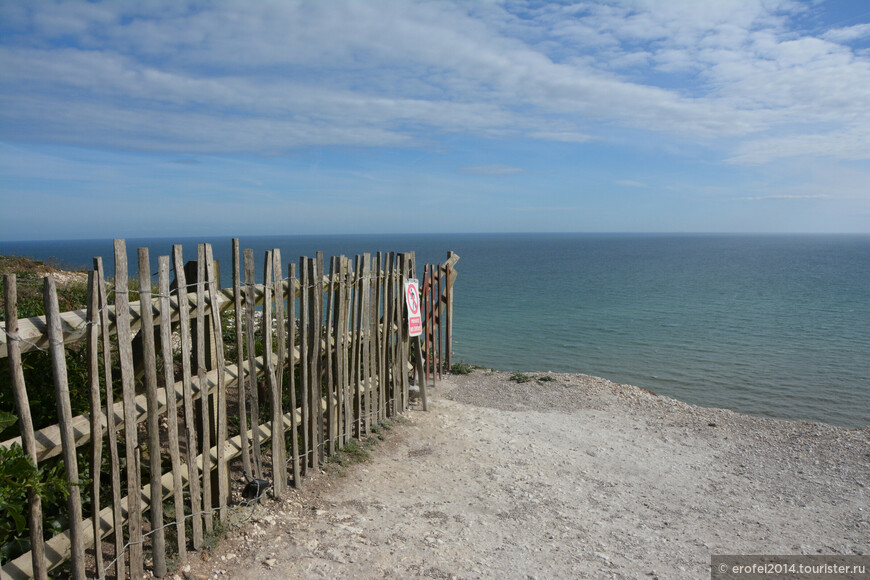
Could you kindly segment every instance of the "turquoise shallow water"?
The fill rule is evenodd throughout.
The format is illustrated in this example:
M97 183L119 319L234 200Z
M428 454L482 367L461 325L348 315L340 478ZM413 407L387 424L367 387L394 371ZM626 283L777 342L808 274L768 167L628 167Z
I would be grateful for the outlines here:
M850 427L870 425L870 236L826 236L514 234L473 235L308 236L242 237L242 247L254 248L259 267L265 248L280 247L286 262L319 250L327 254L414 250L421 261L443 261L448 249L460 254L455 300L454 359L504 370L581 372L636 385L692 403L787 419L821 421ZM111 266L111 240L61 242L0 242L0 252L58 258L72 265L86 264L97 254ZM132 265L136 246L148 245L155 265L157 254L168 254L171 242L184 243L187 258L194 259L196 242L211 242L229 280L229 238L127 240Z

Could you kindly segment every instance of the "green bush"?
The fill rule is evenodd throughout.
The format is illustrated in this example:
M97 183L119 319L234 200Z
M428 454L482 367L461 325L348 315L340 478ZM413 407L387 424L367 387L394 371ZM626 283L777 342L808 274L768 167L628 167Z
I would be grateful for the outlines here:
M9 448L0 448L0 511L5 512L9 517L0 518L0 561L5 562L29 550L30 542L26 515L28 507L27 492L32 489L39 495L46 506L58 505L65 501L69 493L67 481L64 476L64 468L63 461L51 462L37 468L31 459L18 444L14 444ZM66 527L66 523L58 516L46 518L45 527L51 535ZM48 516L54 510L46 510Z
M473 370L473 366L470 365L464 362L460 362L452 365L450 372L457 375L466 375L470 374Z

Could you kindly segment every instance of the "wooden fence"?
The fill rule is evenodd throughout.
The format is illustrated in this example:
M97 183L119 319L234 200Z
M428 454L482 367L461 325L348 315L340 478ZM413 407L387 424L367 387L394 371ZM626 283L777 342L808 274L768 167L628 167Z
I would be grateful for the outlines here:
M408 409L410 374L420 383L443 366L442 328L449 362L455 253L442 265L426 266L422 290L426 316L424 337L409 340L402 281L416 274L415 254L385 253L332 257L326 265L322 254L287 265L287 277L279 250L266 251L262 284L254 281L254 254L248 249L240 257L238 239L233 239L232 287L220 289L210 244L198 245L196 262L185 264L181 245L158 259L156 293L148 248L138 249L138 284L130 284L125 242L114 241L115 279L109 286L99 257L88 275L88 308L60 314L54 279L44 278L45 316L18 320L15 275L5 277L6 324L0 335L0 358L8 357L22 437L0 443L7 448L18 442L37 465L61 455L68 482L80 482L81 447L87 448L89 511L83 514L80 485L69 484L68 529L43 542L41 496L28 493L31 551L2 566L2 578L45 578L49 571L68 561L72 577L142 577L148 552L151 572L157 577L167 574L167 553L183 561L189 548L201 549L205 536L236 507L229 470L240 468L247 482L271 477L271 492L278 498L354 438L366 437L376 425ZM52 388L48 385L25 385L21 353L41 349L50 356L59 423L34 431L27 390ZM72 417L65 353L66 345L84 342L88 364L87 385L90 413Z

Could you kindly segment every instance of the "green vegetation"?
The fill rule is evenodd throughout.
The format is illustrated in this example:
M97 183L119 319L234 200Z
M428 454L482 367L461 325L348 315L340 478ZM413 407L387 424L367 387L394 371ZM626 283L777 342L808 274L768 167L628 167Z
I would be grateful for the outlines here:
M553 382L557 380L553 377L549 375L543 375L537 378L538 382L542 383L547 382Z
M525 383L529 382L533 379L529 376L520 372L514 372L509 378L513 381L519 383Z
M0 562L7 562L30 549L29 528L26 517L28 488L36 490L43 500L44 528L45 537L49 538L67 528L66 516L68 488L63 461L58 457L42 462L36 467L18 444L8 448L0 448L0 512L9 513L9 518L0 518ZM44 315L43 296L44 276L58 272L57 265L18 256L0 256L0 321L5 320L5 274L15 273L19 319ZM57 423L57 406L49 355L43 352L31 351L22 354L22 363L34 428L38 430ZM82 343L66 347L66 363L72 412L73 416L89 412L86 346ZM12 390L8 357L0 358L0 441L6 441L20 435L15 419L18 414ZM87 284L79 277L57 285L59 306L62 312L84 308L87 302ZM90 462L83 458L79 460L81 484L90 478ZM82 486L82 501L86 504L91 501L89 488ZM108 457L102 471L108 474Z
M340 450L333 455L328 457L326 466L327 470L334 473L339 477L344 477L347 473L342 469L356 463L368 462L371 458L369 450L374 443L370 439L362 443L358 440L354 439L349 442Z
M462 375L467 375L474 371L474 367L464 362L459 362L453 364L450 370L451 374Z
M46 516L44 525L50 535L57 533L66 527L66 519L62 514L63 510L50 508L64 504L69 493L62 460L37 468L31 459L18 444L14 444L9 448L0 448L0 510L9 516L0 519L0 561L5 562L29 550L30 542L26 515L28 507L27 492L32 489L41 497Z
M15 274L17 284L18 318L26 318L44 315L43 296L43 276L59 271L59 264L53 264L18 256L0 256L0 288L3 287L2 279L5 274ZM86 281L75 280L64 284L58 284L58 299L61 312L84 308L87 302L87 286ZM5 320L5 299L4 292L0 292L0 321Z

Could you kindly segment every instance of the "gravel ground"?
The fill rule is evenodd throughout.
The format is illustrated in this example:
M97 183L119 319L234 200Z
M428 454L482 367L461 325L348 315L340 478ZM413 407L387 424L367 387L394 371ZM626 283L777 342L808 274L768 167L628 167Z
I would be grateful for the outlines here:
M870 554L870 428L848 430L821 424L780 421L691 406L644 390L583 375L528 373L531 381L519 384L506 373L477 370L468 376L449 376L430 392L430 412L413 410L372 453L374 460L309 478L282 501L268 501L239 529L177 574L197 578L410 578L709 578L710 554Z

